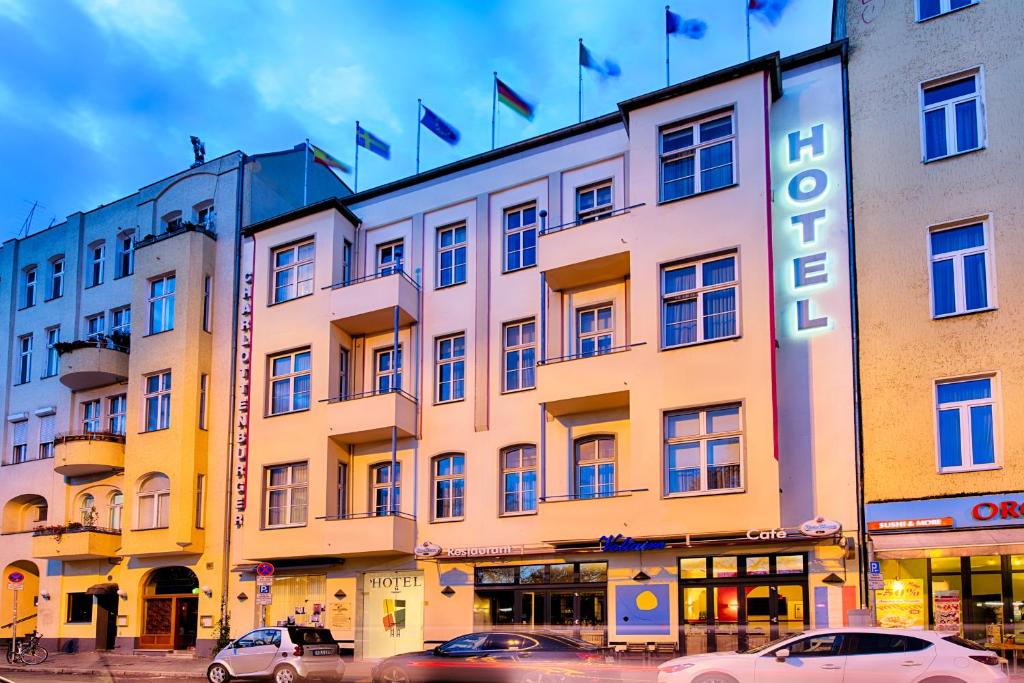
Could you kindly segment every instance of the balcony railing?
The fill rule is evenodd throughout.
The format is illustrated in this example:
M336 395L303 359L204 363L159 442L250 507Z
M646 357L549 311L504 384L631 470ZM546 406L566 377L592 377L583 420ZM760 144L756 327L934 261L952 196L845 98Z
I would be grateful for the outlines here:
M646 203L639 203L630 206L594 215L590 217L580 218L554 226L542 228L539 234L541 236L549 235L609 218L625 214L636 208L642 207Z
M631 344L613 347L603 350L595 351L591 353L579 353L546 359L537 362L537 366L544 366L571 361L601 356L628 351L636 347L645 345L647 342L639 342Z
M115 332L109 335L100 334L84 339L65 342L58 342L53 345L54 350L61 356L76 350L93 348L98 349L109 349L126 353L130 353L130 335L122 332Z
M52 536L58 537L71 534L92 532L102 534L107 534L120 536L122 532L120 529L116 529L78 523L70 523L66 525L53 525L37 527L33 530L33 537Z
M54 437L54 444L62 444L77 441L101 441L121 444L125 443L125 435L116 433L99 431L82 431L80 432L74 432L58 434Z
M702 489L700 470L688 470L669 472L668 477L668 482L671 495L675 495L708 491L728 491L742 488L742 476L741 467L739 463L713 466L709 466L707 472L707 489Z
M366 392L356 393L348 393L324 399L320 399L319 402L334 403L349 401L384 395L397 394L402 396L415 403L417 398L399 387L385 390L374 390Z
M217 240L216 233L212 230L213 221L208 221L204 223L185 222L167 226L166 231L159 233L152 233L145 235L134 241L134 248L136 249L158 243L184 233L189 232L197 232L203 234L212 239Z
M124 435L107 432L99 432L82 431L57 435L54 440L54 472L71 477L105 473L124 469Z
M329 521L375 518L384 517L397 517L413 521L417 520L415 516L407 513L392 511L386 512L371 512L347 513L340 515L317 517L317 519L323 519Z
M596 500L629 496L635 493L640 493L650 491L646 488L639 488L637 489L623 489L582 494L578 492L567 494L540 497L538 500L542 503L584 500Z
M359 284L359 283L376 280L394 275L398 275L410 283L418 292L420 288L417 282L407 273L402 269L384 269L384 272L375 272L359 278L347 279L324 286L322 289L338 289Z

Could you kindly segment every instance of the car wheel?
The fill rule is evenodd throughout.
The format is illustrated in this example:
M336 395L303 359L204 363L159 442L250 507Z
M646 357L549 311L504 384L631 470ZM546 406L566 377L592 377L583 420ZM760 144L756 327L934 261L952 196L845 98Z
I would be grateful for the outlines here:
M226 667L220 664L213 664L208 668L207 677L210 683L227 683L230 679L230 675Z
M410 679L409 676L405 670L398 666L391 665L383 669L380 676L380 683L409 683Z
M694 679L692 683L739 683L737 679L727 674L719 673L711 673L702 675Z
M289 665L283 665L275 669L273 676L274 683L296 683L301 680L302 680L295 669Z

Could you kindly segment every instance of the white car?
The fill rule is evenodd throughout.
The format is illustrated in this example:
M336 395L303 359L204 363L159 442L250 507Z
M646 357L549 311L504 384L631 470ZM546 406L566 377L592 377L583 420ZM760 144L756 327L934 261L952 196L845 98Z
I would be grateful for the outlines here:
M841 628L812 630L778 640L742 653L714 653L676 658L659 665L658 683L974 683L1009 682L1006 660L974 643L956 636L929 631L899 630L875 628Z
M340 681L344 674L345 667L337 644L330 630L324 628L304 626L258 628L233 641L218 653L207 669L207 678L210 683L226 683L233 679L271 679L276 683L292 683L311 678Z

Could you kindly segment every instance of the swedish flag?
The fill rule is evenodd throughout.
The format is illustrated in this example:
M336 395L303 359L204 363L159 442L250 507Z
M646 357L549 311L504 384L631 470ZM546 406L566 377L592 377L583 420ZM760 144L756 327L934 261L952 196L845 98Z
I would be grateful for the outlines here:
M390 146L382 140L357 124L356 144L373 152L385 159L390 159Z

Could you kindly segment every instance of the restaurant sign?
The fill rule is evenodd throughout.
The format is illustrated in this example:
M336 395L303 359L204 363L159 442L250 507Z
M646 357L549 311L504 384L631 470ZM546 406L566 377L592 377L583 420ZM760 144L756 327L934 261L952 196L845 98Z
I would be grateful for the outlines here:
M639 540L620 534L613 535L603 536L600 538L601 550L604 552L626 552L650 550L662 550L666 548L666 541L653 540L647 541Z
M984 495L963 496L867 504L866 516L868 530L874 532L892 532L952 528L976 528L1024 526L1024 491Z

